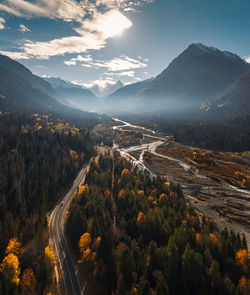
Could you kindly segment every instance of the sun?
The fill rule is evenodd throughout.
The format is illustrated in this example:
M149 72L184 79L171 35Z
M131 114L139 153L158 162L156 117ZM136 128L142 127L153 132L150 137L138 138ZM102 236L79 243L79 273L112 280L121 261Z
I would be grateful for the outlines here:
M112 10L104 15L102 20L101 23L101 29L104 34L107 38L110 38L121 34L124 30L129 28L133 25L129 18L127 17L117 10Z

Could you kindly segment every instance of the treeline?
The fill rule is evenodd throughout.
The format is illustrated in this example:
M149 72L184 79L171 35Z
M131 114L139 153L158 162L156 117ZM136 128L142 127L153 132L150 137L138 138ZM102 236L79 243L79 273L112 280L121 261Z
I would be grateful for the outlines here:
M89 160L92 155L94 143L88 131L74 129L74 134L70 132L70 124L58 123L59 119L51 117L49 123L45 120L49 117L44 115L42 119L37 116L20 113L1 113L0 118L0 234L0 294L47 294L53 287L53 274L54 254L48 245L47 214L70 185L83 164ZM54 127L55 121L59 127L67 126L67 133ZM44 122L40 123L43 118Z
M219 232L213 222L204 217L200 219L186 202L179 186L169 183L158 177L152 179L148 173L139 171L118 155L113 158L112 153L102 157L99 161L93 160L84 186L80 189L71 206L69 216L67 220L67 231L74 250L77 256L82 277L86 285L86 294L109 294L126 295L139 294L143 295L152 294L162 295L173 294L187 295L202 294L229 294L249 294L250 287L249 274L249 259L245 237L226 230Z
M147 114L125 115L121 116L125 120L135 122L141 121L146 123L152 128L161 132L174 136L178 142L188 145L224 152L241 152L250 150L250 117L249 115L239 118L234 118L230 120L220 120L201 116L200 112L195 112L190 115L185 112L181 113L175 112L177 113L167 114L162 113L154 114L151 113Z

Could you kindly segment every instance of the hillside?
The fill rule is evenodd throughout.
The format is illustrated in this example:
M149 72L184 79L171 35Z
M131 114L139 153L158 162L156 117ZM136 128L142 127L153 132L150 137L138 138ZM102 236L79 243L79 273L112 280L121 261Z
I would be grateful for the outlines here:
M49 77L51 78L46 78L46 82L47 80L55 90L56 91L55 96L58 101L63 104L83 110L88 111L90 111L95 110L98 105L98 101L99 102L97 98L90 90L83 87L79 85L76 85L68 81L65 81L60 78Z

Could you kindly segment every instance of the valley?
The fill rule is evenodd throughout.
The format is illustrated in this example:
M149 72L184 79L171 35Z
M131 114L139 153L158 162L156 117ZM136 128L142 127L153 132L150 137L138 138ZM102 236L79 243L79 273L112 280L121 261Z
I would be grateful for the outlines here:
M97 135L100 130L111 140L113 138L113 148L119 152L123 158L124 157L142 170L148 170L151 175L158 175L164 177L168 181L180 184L186 198L195 208L200 216L211 218L215 221L219 229L226 227L230 230L246 235L248 245L250 245L250 208L249 204L250 196L250 184L249 153L240 154L224 153L215 152L183 145L175 142L174 138L147 128L139 123L135 125L115 118L106 125L98 126L94 131Z

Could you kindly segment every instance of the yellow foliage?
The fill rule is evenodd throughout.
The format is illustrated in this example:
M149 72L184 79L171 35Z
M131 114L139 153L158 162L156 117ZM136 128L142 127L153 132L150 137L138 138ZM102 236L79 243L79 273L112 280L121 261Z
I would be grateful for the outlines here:
M96 252L93 252L91 249L91 244L92 240L91 235L90 233L84 233L81 237L78 243L79 251L80 249L81 258L79 261L79 263L86 262L91 262L95 260L96 256ZM101 239L99 236L94 242L94 244L96 243L98 247L98 243L100 243Z
M70 154L73 159L78 158L78 156L77 152L71 149L70 152Z
M21 280L21 284L22 294L29 294L30 291L34 290L34 289L36 285L36 279L34 273L32 269L26 269L23 273Z
M10 255L8 254L12 253L18 256L20 254L21 248L21 244L15 236L14 238L10 239L8 245L6 249L6 255Z
M235 259L236 257L236 263L239 265L247 265L248 261L248 254L246 249L240 249L240 250L236 252Z
M45 253L45 257L50 261L48 262L52 265L54 265L56 261L55 254L49 245L45 248L44 253Z
M87 249L88 248L89 248L92 241L92 238L90 233L84 233L81 237L78 243L78 245L80 252L81 253Z
M37 130L43 129L42 128L42 127L43 126L39 125L37 126Z
M127 169L123 169L121 174L121 178L122 177L129 174L129 170Z
M10 253L4 258L0 268L0 273L1 271L6 278L6 279L10 280L10 282L16 285L19 285L20 280L19 275L20 277L20 270L18 257L15 254L11 253Z

